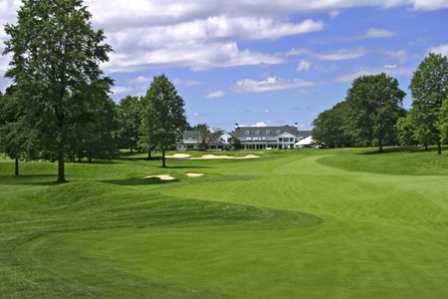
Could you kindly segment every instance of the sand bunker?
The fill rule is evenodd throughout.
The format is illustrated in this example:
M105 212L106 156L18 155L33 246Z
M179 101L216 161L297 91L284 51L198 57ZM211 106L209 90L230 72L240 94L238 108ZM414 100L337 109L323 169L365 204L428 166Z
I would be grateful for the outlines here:
M190 158L193 159L249 159L258 158L260 157L252 154L249 154L245 156L241 157L237 157L225 155L219 155L207 154L200 157Z
M166 156L166 158L173 159L187 159L191 158L191 155L189 154L175 154L171 156Z
M185 174L189 177L199 177L205 175L201 173L187 173Z
M159 178L160 180L167 181L175 180L175 178L167 174L163 174L161 175L153 175L145 177L145 179L152 178Z

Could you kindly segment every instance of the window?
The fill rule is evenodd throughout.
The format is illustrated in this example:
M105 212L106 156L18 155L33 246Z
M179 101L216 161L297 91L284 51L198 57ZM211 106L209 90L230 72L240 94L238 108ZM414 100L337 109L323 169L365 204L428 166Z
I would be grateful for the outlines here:
M249 129L248 131L247 129L245 132L245 135L249 135L250 133Z
M266 133L266 135L270 135L270 130L267 130Z
M258 129L255 133L256 135L260 135L260 131Z
M277 130L276 133L278 135L282 134L281 133L281 130Z

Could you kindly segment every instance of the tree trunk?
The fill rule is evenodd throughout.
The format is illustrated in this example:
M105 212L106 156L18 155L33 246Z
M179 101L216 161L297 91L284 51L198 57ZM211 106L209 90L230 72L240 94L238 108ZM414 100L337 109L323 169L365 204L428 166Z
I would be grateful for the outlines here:
M92 161L92 155L89 151L88 156L88 163L90 163L91 165Z
M71 162L74 163L75 163L75 155L72 151L71 156Z
M19 161L16 157L15 162L15 175L18 176L19 174Z
M64 154L61 150L61 152L59 152L58 165L58 180L56 180L60 183L66 182L65 177L65 167L64 162L65 164L64 158Z
M148 151L148 158L146 159L151 160L152 159L151 152L152 151Z
M78 163L81 163L82 159L81 155L78 155Z
M442 142L438 141L438 155L441 155L442 153L441 147L441 143Z
M166 167L165 160L165 150L162 150L162 157L163 165L161 165L165 168Z
M426 152L428 149L428 144L426 143L424 143L425 147Z
M130 153L133 153L133 148L134 147L130 146Z
M380 132L378 140L379 144L379 151L380 153L383 152L383 147L382 140L383 142L382 138L383 140L382 132Z

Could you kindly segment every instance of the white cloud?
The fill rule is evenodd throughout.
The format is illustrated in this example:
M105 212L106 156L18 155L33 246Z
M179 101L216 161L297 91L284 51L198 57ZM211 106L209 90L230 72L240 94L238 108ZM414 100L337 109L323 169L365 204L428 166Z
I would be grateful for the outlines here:
M311 53L310 52L310 51L306 49L296 49L294 48L292 49L286 53L284 54L287 56L303 55Z
M258 52L252 52L248 50L240 50L235 42L230 43L216 43L204 45L200 44L185 45L175 44L169 44L157 49L153 49L141 50L118 53L111 53L109 62L104 65L105 70L111 72L124 72L142 70L150 68L173 67L189 67L194 71L204 71L214 67L227 67L249 65L272 64L284 63L284 58L270 55L266 55Z
M397 61L401 64L405 62L407 60L408 56L407 52L403 50L400 50L396 52L388 51L387 53L391 58Z
M236 111L239 113L247 113L251 112L249 109L243 108Z
M265 114L269 114L271 111L269 109L265 109L264 112Z
M333 61L345 60L358 58L367 54L367 50L361 47L354 49L341 49L336 51L325 53L314 53L310 55L320 60Z
M204 82L197 81L193 80L183 80L178 77L174 79L173 82L174 85L180 85L191 86L204 84Z
M299 72L303 70L309 70L309 69L311 65L311 63L305 60L301 60L297 67L297 71L299 71Z
M113 87L112 87L111 91L115 94L119 94L128 93L134 90L133 88L125 86L115 86Z
M448 1L446 0L412 0L410 1L413 5L414 10L427 11L436 10L446 8L448 8Z
M264 92L278 90L294 88L304 86L309 86L315 83L301 79L296 79L290 80L274 77L270 77L263 81L257 81L250 79L245 79L237 81L230 89L234 92L239 93L249 93Z
M392 37L396 35L396 33L385 29L371 28L369 28L367 32L364 34L364 38L377 38Z
M299 97L303 96L307 96L311 93L309 91L303 88L293 93L294 96L298 96Z
M128 80L128 84L132 85L143 84L151 83L153 80L153 78L141 76L139 76L136 78Z
M350 82L357 78L361 76L370 75L376 75L384 72L389 76L395 77L398 76L406 76L411 77L415 68L407 68L401 67L391 68L386 70L383 68L375 68L358 67L349 70L345 73L337 76L336 77L326 81L324 84L327 84L343 82Z
M385 67L383 68L393 69L397 68L397 65L396 64L392 65L387 64L383 66Z
M448 56L448 44L443 44L445 45L441 45L437 47L430 48L429 51L430 52L435 53L439 53L443 55L444 56Z
M336 10L334 10L330 12L329 15L331 19L333 19L337 17L340 13L340 11Z
M225 92L224 92L220 90L221 91L217 91L209 94L205 97L208 99L221 97L225 95Z
M257 123L252 125L252 127L264 127L268 126L268 124L264 122L257 122Z

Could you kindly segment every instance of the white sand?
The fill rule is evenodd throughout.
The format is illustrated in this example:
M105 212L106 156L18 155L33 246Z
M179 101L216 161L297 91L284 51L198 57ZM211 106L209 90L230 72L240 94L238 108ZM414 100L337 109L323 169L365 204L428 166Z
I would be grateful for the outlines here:
M205 175L201 173L187 173L185 174L189 177L199 177Z
M145 177L146 179L151 178L159 178L160 180L167 181L174 180L175 178L170 175L166 174L161 174L163 175L153 175Z
M258 158L260 157L252 154L249 154L243 157L236 157L225 155L219 155L207 154L200 157L190 158L193 159L197 159L195 160L202 159L249 159Z
M166 158L173 159L187 159L191 158L191 155L189 154L175 154L171 156L166 156Z

